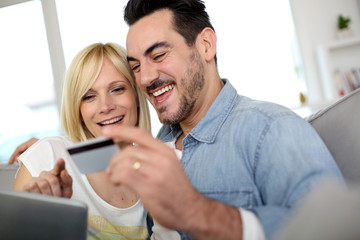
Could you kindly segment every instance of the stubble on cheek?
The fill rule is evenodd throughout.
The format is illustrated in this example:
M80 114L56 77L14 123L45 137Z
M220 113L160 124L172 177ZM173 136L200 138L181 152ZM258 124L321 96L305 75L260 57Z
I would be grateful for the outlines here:
M185 92L180 92L179 88L177 88L179 96L179 103L178 110L165 118L160 119L161 122L167 125L177 124L186 119L191 113L199 96L197 93L201 91L203 88L205 80L204 77L204 67L201 62L199 52L193 51L190 57L191 61L192 60L184 76L180 81L182 89ZM162 108L158 110L159 114L163 113L167 110L171 109Z

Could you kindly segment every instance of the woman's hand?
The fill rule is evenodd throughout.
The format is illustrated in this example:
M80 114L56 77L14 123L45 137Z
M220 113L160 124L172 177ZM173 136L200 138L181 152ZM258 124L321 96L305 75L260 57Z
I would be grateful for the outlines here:
M34 178L30 181L24 185L23 190L24 191L54 196L70 198L72 195L72 177L70 176L65 168L65 163L63 159L59 159L56 163L53 169L49 171L45 171L41 172L39 177Z

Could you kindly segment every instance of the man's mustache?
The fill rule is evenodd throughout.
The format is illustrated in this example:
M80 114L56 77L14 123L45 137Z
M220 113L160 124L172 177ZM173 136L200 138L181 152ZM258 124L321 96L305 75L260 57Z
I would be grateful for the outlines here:
M146 88L147 92L152 91L150 90L154 90L162 86L167 85L174 83L173 81L169 80L158 79L154 81L151 85Z

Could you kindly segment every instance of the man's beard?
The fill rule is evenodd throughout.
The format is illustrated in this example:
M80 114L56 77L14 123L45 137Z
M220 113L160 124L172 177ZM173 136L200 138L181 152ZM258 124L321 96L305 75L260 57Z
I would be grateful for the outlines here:
M180 97L179 107L177 111L170 116L160 119L161 122L166 125L170 125L177 124L185 120L191 113L199 96L198 92L199 93L202 89L205 81L204 76L204 67L200 59L200 56L196 49L194 50L189 58L192 60L183 78L181 78L181 85L183 93ZM158 109L158 114L160 114L167 111L166 107Z

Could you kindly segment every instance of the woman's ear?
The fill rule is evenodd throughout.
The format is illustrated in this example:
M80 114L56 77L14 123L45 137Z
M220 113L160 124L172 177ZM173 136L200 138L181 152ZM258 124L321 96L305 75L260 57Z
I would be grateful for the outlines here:
M205 58L205 60L209 62L210 61L214 59L216 52L216 48L217 38L216 34L212 28L206 27L201 32L198 37L199 42L203 48L204 51L203 51Z

